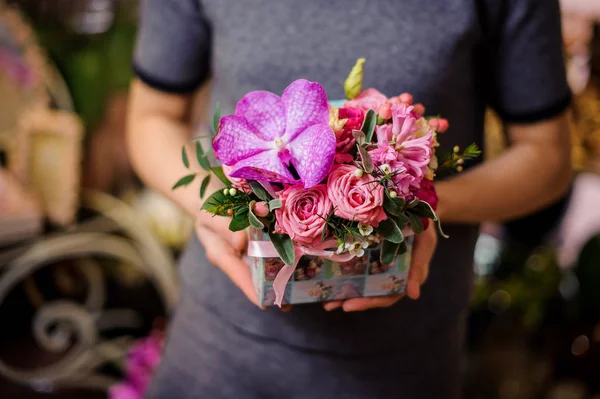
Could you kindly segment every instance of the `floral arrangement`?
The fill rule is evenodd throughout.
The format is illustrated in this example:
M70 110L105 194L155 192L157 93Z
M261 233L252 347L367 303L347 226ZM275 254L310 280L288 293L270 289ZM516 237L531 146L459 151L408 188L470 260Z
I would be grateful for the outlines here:
M302 255L320 256L344 262L363 255L366 248L380 244L381 264L391 264L397 255L407 251L405 236L421 233L432 219L442 234L439 219L435 212L437 201L433 180L440 165L462 171L464 162L479 155L478 149L472 145L460 155L458 147L441 162L436 156L437 134L449 129L446 119L423 117L424 106L413 103L413 97L407 93L390 98L372 88L362 91L363 58L352 69L344 85L348 100L338 106L329 100L321 84L301 79L290 83L281 96L265 91L249 92L238 102L234 114L221 117L218 106L214 119L215 136L212 144L214 155L223 165L219 167L211 166L207 151L196 141L196 154L199 164L221 180L227 187L205 198L202 209L214 215L231 217L230 230L237 231L251 227L265 231L269 238L271 247L286 265L275 278L274 289L281 298L281 284L288 281ZM264 243L249 246L249 255L267 257ZM190 184L197 175L189 174L175 184L174 188ZM200 194L203 198L211 177L211 173L202 180ZM190 166L185 149L181 150L184 164Z

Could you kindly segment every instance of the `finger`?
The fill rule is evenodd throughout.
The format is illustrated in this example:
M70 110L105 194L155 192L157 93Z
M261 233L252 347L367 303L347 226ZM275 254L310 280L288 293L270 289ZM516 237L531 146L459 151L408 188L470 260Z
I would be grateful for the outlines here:
M207 252L208 259L216 266L220 268L229 278L255 305L259 306L257 297L252 280L250 268L240 257L236 251L230 244L217 234L204 226L198 226L199 236Z
M339 308L342 307L343 302L342 300L338 300L336 301L332 301L326 302L323 304L323 308L327 311L331 311Z
M400 300L404 295L397 295L395 296L380 297L362 298L357 298L349 299L344 301L342 306L344 311L348 312L363 311L368 309L377 308L385 308L390 306L394 304Z
M198 217L198 225L203 226L215 232L232 244L233 247L239 252L245 252L247 244L247 235L244 231L237 232L233 232L229 229L230 219L228 218L216 216L204 212L203 214Z
M412 299L418 299L420 295L420 290L421 286L427 279L429 271L429 266L437 245L437 235L434 229L433 223L430 224L426 231L419 235L415 236L413 248L411 256L411 264L408 277L407 286L407 296Z

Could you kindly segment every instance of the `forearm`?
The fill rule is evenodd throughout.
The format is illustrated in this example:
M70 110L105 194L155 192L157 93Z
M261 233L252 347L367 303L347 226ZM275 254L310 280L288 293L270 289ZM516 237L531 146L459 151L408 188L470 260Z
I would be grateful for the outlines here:
M437 184L440 217L444 222L455 223L477 223L485 221L501 221L523 216L550 204L562 196L568 189L571 178L570 153L568 145L569 140L563 137L560 143L549 141L546 146L539 143L524 143L511 147L499 157L452 178ZM563 129L568 136L566 118L561 118L559 129Z
M189 145L191 137L187 115L183 114L178 115L166 113L147 112L141 107L136 107L136 90L134 85L128 123L128 148L134 169L147 186L161 193L175 202L192 215L196 215L199 211L201 204L201 200L199 196L199 186L206 173L200 168L195 159L193 146ZM194 172L199 174L190 185L173 190L171 188L181 177ZM190 161L190 170L186 169L181 160L181 147L188 144L188 157ZM212 184L219 185L215 180ZM214 187L209 187L208 193Z

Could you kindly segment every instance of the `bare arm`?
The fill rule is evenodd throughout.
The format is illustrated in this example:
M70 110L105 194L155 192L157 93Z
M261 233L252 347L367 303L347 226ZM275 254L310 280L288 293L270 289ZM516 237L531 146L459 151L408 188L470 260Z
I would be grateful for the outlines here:
M571 149L567 115L564 113L552 119L529 125L507 125L506 129L510 147L503 155L446 181L440 182L437 186L440 199L439 210L440 216L444 222L459 223L476 223L484 221L501 221L525 215L552 203L567 191L571 180L571 168L570 157Z
M197 178L191 185L171 191L173 184L190 171L185 168L181 160L181 148L191 141L190 122L192 95L176 95L164 93L153 89L136 79L132 84L129 108L127 144L134 168L142 180L150 187L163 194L177 203L191 215L198 215L201 205L201 201L198 194L201 178ZM188 151L191 168L203 178L205 172L197 164L191 147Z

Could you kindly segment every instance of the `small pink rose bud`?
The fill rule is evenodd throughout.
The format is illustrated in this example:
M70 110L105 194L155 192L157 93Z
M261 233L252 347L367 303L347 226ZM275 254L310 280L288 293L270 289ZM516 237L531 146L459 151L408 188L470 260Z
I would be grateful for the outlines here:
M379 108L379 112L378 113L381 118L385 120L390 119L392 116L392 108L390 103L385 103Z
M425 107L421 104L415 104L413 109L415 113L421 116L425 113Z
M258 202L254 204L254 208L253 210L255 215L259 217L264 217L268 216L269 212L269 208L267 203L263 202Z
M410 105L413 103L413 96L409 93L403 93L398 97L400 101L401 102Z
M442 118L438 119L438 127L437 131L441 133L445 132L449 127L449 124L447 119L443 119Z

